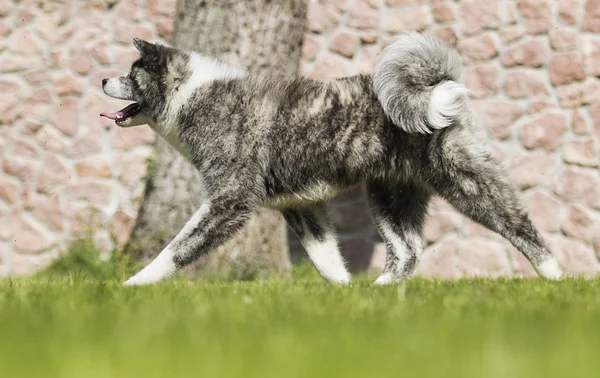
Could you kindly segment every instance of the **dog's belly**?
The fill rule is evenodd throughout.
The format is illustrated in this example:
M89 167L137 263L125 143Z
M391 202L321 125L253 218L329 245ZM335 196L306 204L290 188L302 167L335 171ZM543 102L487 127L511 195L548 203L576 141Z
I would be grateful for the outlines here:
M312 203L329 200L342 193L343 189L337 186L326 183L319 183L308 188L297 192L286 194L277 195L270 197L265 201L264 206L278 210L282 210L290 208L299 208L308 206Z

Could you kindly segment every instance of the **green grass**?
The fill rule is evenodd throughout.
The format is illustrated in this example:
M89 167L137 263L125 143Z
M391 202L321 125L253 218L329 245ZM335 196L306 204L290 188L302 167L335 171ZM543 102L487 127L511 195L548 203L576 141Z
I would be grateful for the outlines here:
M84 280L123 281L141 267L130 260L128 256L123 254L121 250L116 249L111 252L109 258L105 260L101 259L101 252L90 239L80 239L73 242L63 256L62 256L45 269L37 274L37 278L56 279L67 278L78 281Z
M363 279L347 288L328 285L315 278L314 271L305 267L294 269L295 279L246 282L232 282L224 280L190 281L178 280L150 287L122 288L118 275L130 265L124 264L122 268L99 274L68 274L56 268L33 279L0 280L0 376L5 377L254 377L434 377L598 377L600 369L600 281L571 279L560 282L536 280L485 280L434 281L415 278L403 286L372 287ZM71 258L70 268L82 265Z

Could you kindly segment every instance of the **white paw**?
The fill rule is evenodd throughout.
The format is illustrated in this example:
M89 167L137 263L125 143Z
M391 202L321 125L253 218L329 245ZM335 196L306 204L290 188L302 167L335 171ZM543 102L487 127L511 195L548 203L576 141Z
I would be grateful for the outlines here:
M395 275L390 273L382 273L376 280L373 285L386 285L402 283L407 281L408 277L404 276L404 277Z
M345 285L350 283L351 281L351 279L349 275L344 275L344 276L333 278L329 278L329 280L328 281L332 283L337 284Z
M130 278L123 283L123 286L133 286L138 285L140 284L136 282L135 276Z
M374 283L376 285L385 285L393 283L395 281L393 277L394 276L389 273L383 273L378 277Z
M125 286L138 286L152 284L162 280L163 279L169 276L160 276L148 274L148 271L143 270L127 280L122 284Z
M162 252L147 266L135 275L127 280L124 284L126 286L151 284L165 279L175 274L176 270L171 251L167 249Z
M123 285L126 286L137 286L151 284L156 282L160 280L160 278L148 274L148 271L144 270L143 270L138 273L124 282Z
M552 258L543 262L537 267L537 271L539 275L545 278L553 280L558 280L563 277L563 273L556 259Z

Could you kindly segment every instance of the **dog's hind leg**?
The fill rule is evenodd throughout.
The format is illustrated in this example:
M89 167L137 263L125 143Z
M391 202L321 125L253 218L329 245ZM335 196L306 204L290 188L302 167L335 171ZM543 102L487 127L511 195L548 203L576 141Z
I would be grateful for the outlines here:
M411 277L422 253L422 231L430 196L429 190L408 181L400 184L376 183L372 182L367 185L367 192L370 210L378 228L380 234L386 244L387 255L384 270L374 284L386 284L396 282Z
M157 282L171 276L180 268L188 264L217 247L228 239L244 225L251 215L252 208L233 196L215 198L204 203L177 235L149 265L124 283L126 285L141 285Z
M562 272L554 256L529 218L527 213L518 199L515 190L507 180L508 175L488 150L482 149L477 145L480 141L461 137L456 138L448 137L439 148L434 149L430 157L433 168L429 180L438 193L458 210L470 218L507 239L531 262L538 275L548 278L556 279L562 277Z
M323 278L330 282L339 283L346 283L350 282L350 275L345 266L344 261L339 249L335 235L334 229L327 217L325 204L319 203L307 208L297 209L289 209L282 211L282 213L287 222L299 238L302 244L313 263Z

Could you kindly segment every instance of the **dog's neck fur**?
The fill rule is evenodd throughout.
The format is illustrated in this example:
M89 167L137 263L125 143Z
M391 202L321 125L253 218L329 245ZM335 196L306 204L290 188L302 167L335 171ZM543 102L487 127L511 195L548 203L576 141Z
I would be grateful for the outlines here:
M189 101L197 89L216 80L240 79L246 75L246 71L242 69L208 57L203 56L195 52L188 52L187 74L187 79L180 85L172 96L168 96L168 101L162 115L158 118L156 123L149 124L151 127L185 157L189 157L189 153L186 146L182 145L179 135L178 124L178 116L180 111Z

